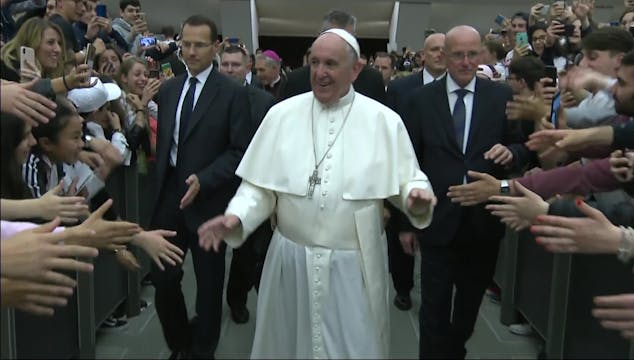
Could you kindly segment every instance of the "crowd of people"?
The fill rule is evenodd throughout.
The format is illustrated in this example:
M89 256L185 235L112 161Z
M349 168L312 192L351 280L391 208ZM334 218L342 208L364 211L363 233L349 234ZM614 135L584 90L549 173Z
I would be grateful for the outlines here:
M392 304L402 311L411 309L415 254L421 257L420 358L464 358L485 291L492 286L499 248L506 229L529 232L549 252L612 254L628 268L634 263L634 2L626 0L619 21L604 26L593 19L595 0L535 4L527 11L496 19L499 27L483 33L468 25L455 26L446 32L424 31L420 51L380 52L366 58L355 37L356 17L336 9L326 14L301 68L289 70L274 49L250 51L238 38L220 37L216 23L202 15L191 15L177 32L168 27L152 34L139 0L120 0L119 17L111 18L99 0L2 0L1 95L1 285L2 307L49 316L65 305L78 283L69 273L93 271L92 258L109 251L130 272L140 268L129 246L139 246L153 262L149 278L155 289L154 302L171 358L213 358L220 336L224 295L226 244L234 249L225 296L235 323L248 323L247 294L253 286L259 292L252 358L384 358L390 355L389 276L397 293ZM145 228L119 214L105 185L119 167L147 169L155 200ZM604 327L634 339L634 294L595 294L593 315ZM183 259L190 250L196 279L195 314L188 314L181 285ZM123 321L114 316L111 327Z

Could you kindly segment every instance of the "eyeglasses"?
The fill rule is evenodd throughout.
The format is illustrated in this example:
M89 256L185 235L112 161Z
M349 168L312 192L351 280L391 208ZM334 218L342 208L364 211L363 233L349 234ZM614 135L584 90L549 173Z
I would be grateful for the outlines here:
M465 53L463 52L455 52L448 54L448 58L453 61L461 61L466 57L467 57L469 61L477 60L480 55L481 54L477 51L470 51Z
M193 42L182 41L181 44L181 48L186 49L192 48L196 50L199 50L207 47L212 45L212 43L208 42L209 43L197 42Z

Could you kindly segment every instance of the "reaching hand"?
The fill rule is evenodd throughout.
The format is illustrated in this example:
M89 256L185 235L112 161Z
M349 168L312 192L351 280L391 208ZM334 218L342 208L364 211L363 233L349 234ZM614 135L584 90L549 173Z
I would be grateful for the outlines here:
M518 231L528 227L533 223L538 215L547 215L549 204L538 195L527 189L520 182L514 182L514 188L523 195L519 197L505 196L493 196L488 199L491 201L503 204L490 204L486 205L486 209L491 211L492 214L501 218L501 222L506 224L514 230Z
M1 111L7 113L11 113L33 127L37 127L41 123L48 123L49 119L54 118L56 106L55 102L35 92L30 90L39 80L34 80L27 83L20 84L16 83L3 82L1 86L2 99L1 104Z
M68 224L78 223L79 220L90 215L89 209L84 197L76 196L61 196L63 189L63 179L56 187L50 190L37 200L42 205L38 207L41 211L40 217L47 220L51 220L56 217L60 217L62 222Z
M72 259L76 257L94 258L98 255L98 251L92 247L69 245L69 243L87 239L94 235L91 231L84 229L51 233L60 223L59 218L53 221L32 229L21 232L1 242L1 249L2 259L0 263L2 276L4 277L72 287L76 286L76 281L68 276L58 272L55 270L91 272L93 268L92 264Z
M94 236L83 242L93 247L113 250L132 241L134 235L138 234L142 229L136 224L123 221L109 221L103 220L103 216L113 203L112 198L105 202L86 219L82 224L68 230L76 228L81 229L86 229L94 231Z
M221 243L227 234L241 226L240 219L234 215L222 215L213 218L200 226L198 230L199 240L199 244L204 250L208 251L213 247L214 251L219 252Z
M546 215L537 217L537 225L531 226L531 231L536 237L536 242L545 246L548 250L554 252L577 253L616 253L620 243L621 235L620 229L612 224L600 211L591 207L581 200L579 198L576 203L580 211L588 217L581 218L572 218L557 216Z
M600 320L603 327L609 329L620 331L622 336L627 339L634 339L634 294L619 294L621 295L603 296L598 296L593 299L596 306L592 311L594 317Z
M28 281L3 278L0 279L0 289L2 301L2 307L10 308L14 308L36 315L52 316L54 313L54 307L59 307L67 305L67 298L71 296L73 292L73 287L44 284Z
M472 182L465 184L450 186L447 195L451 200L452 203L459 203L463 206L473 206L487 201L489 197L500 193L501 181L488 174L472 171L468 171L467 175L476 180Z
M178 264L182 264L184 253L179 247L171 243L164 238L169 237L174 237L177 232L166 230L156 230L152 231L144 231L138 234L133 242L141 247L155 263L160 270L165 270L163 262L175 267Z
M423 189L417 188L413 188L410 192L408 196L407 205L408 210L413 214L418 215L426 212L430 203L432 208L436 205L437 201L436 197L429 191Z
M616 150L611 154L610 163L611 167L610 169L615 178L619 181L623 183L631 182L634 178L634 151L628 151L624 154L622 150Z

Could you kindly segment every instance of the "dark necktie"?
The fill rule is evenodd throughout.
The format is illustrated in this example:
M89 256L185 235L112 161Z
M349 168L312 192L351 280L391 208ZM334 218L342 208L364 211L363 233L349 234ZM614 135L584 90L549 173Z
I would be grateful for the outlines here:
M194 103L194 98L196 87L198 81L195 77L189 78L190 85L182 104L180 117L179 138L179 143L184 138L187 127L193 111Z
M464 97L469 91L465 89L461 88L454 91L458 97L458 98L454 106L452 117L453 117L453 121L456 138L459 148L462 152L463 148L463 143L465 127L466 117L466 112L464 100Z

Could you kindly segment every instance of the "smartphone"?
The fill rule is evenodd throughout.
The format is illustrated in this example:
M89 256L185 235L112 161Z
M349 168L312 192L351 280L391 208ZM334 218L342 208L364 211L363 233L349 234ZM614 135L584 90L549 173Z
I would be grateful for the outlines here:
M633 26L629 28L629 30L633 37L634 37L634 26Z
M95 47L90 43L88 43L84 51L85 58L84 59L84 63L88 65L92 70L94 63L95 51Z
M563 36L568 37L570 37L574 35L575 26L572 24L564 24L564 27Z
M516 46L520 47L525 45L529 43L528 41L528 37L526 32L518 32L520 33L516 33Z
M34 49L29 47L23 46L21 46L20 51L20 68L30 68L33 70L37 70L36 66ZM28 66L26 65L28 62Z
M551 106L550 120L552 125L557 129L558 127L558 114L561 104L561 93L557 92L553 98L553 100Z
M161 70L164 75L165 79L169 79L174 77L174 74L170 63L164 63L162 64L161 65Z
M95 7L96 15L99 17L107 18L107 6L104 4L97 4Z
M143 12L139 12L138 15L137 19L141 21L146 21L146 14Z
M150 47L156 45L156 38L154 37L143 37L140 39L140 43L142 47Z
M498 14L494 20L494 22L500 26L503 26L504 20L505 22L505 17L502 15Z
M548 65L544 67L546 77L550 78L552 82L552 86L556 86L557 84L558 74L557 67Z
M540 15L545 18L548 17L550 9L550 5L544 5L540 10Z
M228 38L228 42L231 44L239 44L240 39L236 37L231 37L233 38Z

